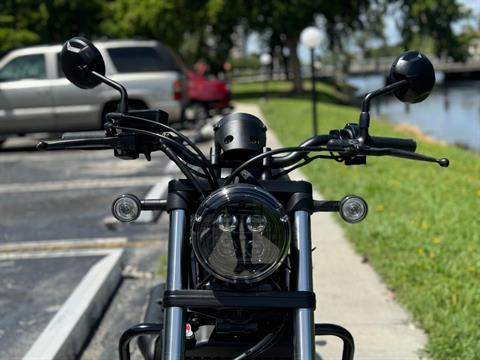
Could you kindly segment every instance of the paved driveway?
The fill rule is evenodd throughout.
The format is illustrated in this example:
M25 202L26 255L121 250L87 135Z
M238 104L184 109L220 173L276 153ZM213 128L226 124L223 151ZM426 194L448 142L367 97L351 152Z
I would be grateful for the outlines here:
M166 184L175 169L168 164L168 160L159 153L150 163L145 160L125 161L115 158L110 150L88 151L37 152L34 147L36 140L25 138L9 140L0 154L0 271L2 275L0 282L0 351L6 359L22 358L87 273L104 255L96 253L97 249L111 246L118 247L122 240L129 241L127 261L135 266L153 269L157 257L164 248L161 241L166 239L168 222L164 220L156 224L119 224L111 220L110 205L119 194L131 193L144 197L158 181ZM138 306L130 312L135 315L131 322L139 322L143 308ZM137 304L142 303L142 299L136 299ZM116 343L111 346L112 351L116 347Z

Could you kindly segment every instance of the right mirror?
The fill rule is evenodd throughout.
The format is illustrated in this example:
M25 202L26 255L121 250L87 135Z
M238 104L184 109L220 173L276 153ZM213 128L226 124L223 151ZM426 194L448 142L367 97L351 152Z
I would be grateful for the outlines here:
M66 42L63 47L61 53L61 65L64 73L68 80L78 87L84 89L91 89L102 82L96 77L92 75L93 71L103 76L105 75L105 64L102 56L98 49L94 46L92 42L85 38L81 37L74 37Z
M417 103L426 99L429 95L435 83L435 74L433 66L429 59L423 54L417 51L406 51L396 58L392 65L388 79L389 84L404 80L408 80L408 87L394 91L395 96L402 102Z

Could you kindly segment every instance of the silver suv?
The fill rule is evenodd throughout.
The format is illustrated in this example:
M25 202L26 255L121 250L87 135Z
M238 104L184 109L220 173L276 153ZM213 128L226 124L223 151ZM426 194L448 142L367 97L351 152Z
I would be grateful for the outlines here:
M100 85L93 90L85 91L74 86L64 77L59 61L60 45L23 48L10 52L0 62L0 141L9 135L42 132L59 132L101 129L105 113L115 110L119 97L118 93L105 85ZM117 40L95 42L105 60L106 72L108 76L124 85L128 89L130 107L136 109L146 108L161 109L169 113L171 122L181 120L184 95L184 75L174 56L164 47L156 41Z

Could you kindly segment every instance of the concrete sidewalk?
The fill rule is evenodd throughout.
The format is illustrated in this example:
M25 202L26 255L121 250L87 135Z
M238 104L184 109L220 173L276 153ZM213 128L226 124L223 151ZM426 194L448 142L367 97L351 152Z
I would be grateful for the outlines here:
M317 323L336 323L348 329L354 335L356 348L355 360L399 360L422 359L421 352L427 341L427 335L412 324L408 313L390 297L387 288L370 265L362 262L362 257L356 254L341 228L335 220L335 214L317 213L312 216L312 244L316 249L313 254L313 269L314 285L317 298L317 308L314 316ZM317 353L320 360L341 359L342 342L332 337L317 337ZM258 106L247 104L237 104L234 111L250 113L264 120ZM274 149L282 146L274 134L270 129L267 134L268 146ZM298 170L291 173L291 178L297 180L306 180L305 176ZM321 194L315 193L314 199L322 199Z

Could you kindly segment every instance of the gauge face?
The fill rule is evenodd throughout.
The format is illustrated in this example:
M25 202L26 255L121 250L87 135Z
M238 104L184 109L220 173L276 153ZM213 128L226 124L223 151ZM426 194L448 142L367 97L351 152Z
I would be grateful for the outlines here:
M208 197L199 208L194 219L192 233L193 248L197 259L207 271L219 279L229 282L255 282L266 278L278 269L288 252L290 244L290 227L288 217L280 204L273 196L261 189L251 185L242 184L240 185L231 185L219 190Z

